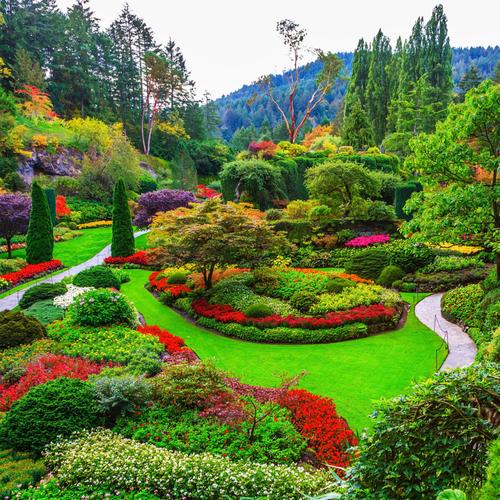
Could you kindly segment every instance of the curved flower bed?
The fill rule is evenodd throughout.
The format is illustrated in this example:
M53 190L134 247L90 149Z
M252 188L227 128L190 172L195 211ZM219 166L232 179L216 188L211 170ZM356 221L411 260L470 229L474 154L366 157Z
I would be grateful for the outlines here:
M192 291L189 287L183 284L174 284L168 283L168 277L163 277L157 278L162 274L160 270L159 272L153 272L149 277L149 286L159 292L167 293L173 298L177 298Z
M108 257L104 259L105 264L114 265L134 264L140 266L149 266L148 256L146 251L142 250L135 253L129 256L125 257Z
M1 275L0 278L6 281L12 287L16 286L22 283L39 277L63 267L61 261L55 259L50 261L37 264L29 264L23 268L17 271Z

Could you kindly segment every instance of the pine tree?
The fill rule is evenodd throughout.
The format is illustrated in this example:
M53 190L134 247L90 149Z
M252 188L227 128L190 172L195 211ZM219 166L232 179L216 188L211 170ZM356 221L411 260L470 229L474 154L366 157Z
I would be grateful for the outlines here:
M362 107L359 97L352 105L349 113L344 119L342 129L342 139L344 143L351 146L357 150L361 150L367 147L374 145L373 132L366 112Z
M128 201L125 184L123 180L119 180L115 186L113 197L112 232L112 238L111 253L113 257L126 257L133 254L135 250L135 242Z
M465 98L465 94L471 89L477 87L481 83L482 79L481 75L477 67L473 63L463 76L458 84L460 91L458 98L459 102L463 102Z
M28 264L35 264L52 260L54 241L52 220L46 195L40 185L35 181L32 186L32 205L26 241L26 253Z
M362 106L365 107L366 86L367 86L370 62L370 52L367 43L362 39L360 39L354 54L352 66L352 71L348 86L347 92L345 100L344 113L345 117L349 114L351 105L355 103L359 99Z

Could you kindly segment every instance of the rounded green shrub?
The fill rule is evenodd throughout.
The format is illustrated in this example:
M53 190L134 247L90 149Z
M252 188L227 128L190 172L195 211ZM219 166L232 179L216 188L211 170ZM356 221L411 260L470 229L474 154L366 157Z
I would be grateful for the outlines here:
M270 316L274 314L272 309L266 304L262 303L257 303L249 306L245 311L246 316L253 318L258 318Z
M41 301L54 298L54 297L65 294L67 290L67 286L63 283L42 283L42 284L34 286L26 290L19 302L19 306L23 309L27 309L28 308L35 303Z
M17 346L23 344L28 344L38 339L46 337L45 327L35 318L27 316L19 311L4 311L0 313L0 349Z
M355 253L346 264L346 273L355 274L366 279L371 279L375 280L380 274L383 268L389 264L389 254L384 248L369 248Z
M357 285L353 281L343 278L335 278L328 281L325 286L325 291L329 293L341 293L344 289L349 288L355 287Z
M429 265L435 260L436 255L432 249L425 245L420 243L414 243L407 240L399 240L390 245L390 264L397 266L404 270L407 273L412 273Z
M279 209L273 208L267 210L266 215L266 220L270 221L277 220L281 220L283 217L283 211Z
M384 268L380 274L378 278L377 283L385 287L391 287L395 281L401 280L405 274L403 270L397 266L389 265Z
M35 318L43 324L45 325L61 319L64 317L64 309L58 307L53 304L53 299L47 299L45 300L39 301L33 304L28 308L24 311L26 315Z
M0 259L0 274L5 274L17 271L26 265L26 260L19 258L8 258L4 259Z
M170 284L185 284L187 281L187 274L179 271L180 272L175 272L170 275L166 281Z
M28 451L39 454L47 444L55 440L59 436L68 437L75 431L97 427L102 424L92 385L79 379L70 379L64 377L33 387L20 399L14 403L12 407L0 424L0 440L8 447L18 451Z
M307 313L314 304L318 301L318 297L315 293L307 291L297 291L291 296L290 300L290 304L296 309L302 312Z
M75 323L84 326L99 326L119 324L126 325L134 325L136 319L135 312L124 296L117 292L105 289L99 289L87 292L76 298L68 310L68 313Z
M113 288L120 289L120 282L111 269L104 266L96 266L89 269L84 270L77 274L73 280L73 284L80 287L109 288Z

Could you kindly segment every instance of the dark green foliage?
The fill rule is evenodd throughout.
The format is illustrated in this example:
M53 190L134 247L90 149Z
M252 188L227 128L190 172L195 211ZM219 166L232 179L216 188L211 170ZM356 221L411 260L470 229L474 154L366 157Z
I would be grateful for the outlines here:
M381 248L367 248L369 249L362 250L356 253L346 264L346 272L360 276L367 279L376 279L380 274L384 267L389 264L389 255L385 249Z
M391 244L388 250L390 253L390 263L401 268L406 272L411 273L423 268L435 261L436 255L433 250L423 244L413 242L406 240L399 240Z
M126 257L132 255L135 249L135 242L130 212L125 184L122 179L116 183L113 198L113 217L112 236L111 253L113 257Z
M34 485L39 482L43 475L47 472L42 461L34 461L31 455L24 453L17 453L10 450L0 450L0 496L3 498L15 498L12 494L13 490L19 488L25 488Z
M274 220L278 220L282 219L284 215L283 211L279 209L271 208L266 211L266 220L270 221Z
M0 440L8 446L19 451L29 451L39 454L47 444L53 441L59 436L68 437L74 432L99 426L102 422L96 402L92 385L79 379L70 379L63 377L31 388L29 392L13 404L12 408L0 424Z
M372 433L360 442L360 454L351 472L351 483L357 491L351 491L352 497L357 498L365 490L376 492L380 498L434 498L439 491L448 488L459 488L469 493L478 489L484 480L488 446L496 437L495 419L500 403L500 390L497 365L474 365L470 368L440 373L430 380L417 385L404 396L379 404L377 419Z
M144 193L154 191L158 189L158 182L150 175L146 173L145 173L140 176L139 181L139 191L141 194Z
M335 278L328 281L325 286L325 290L330 293L340 293L346 288L351 288L357 285L353 281L343 278Z
M67 286L63 283L41 283L43 284L36 285L26 290L19 302L19 306L23 309L25 309L29 307L36 302L48 299L51 299L59 295L63 295L67 290Z
M187 274L183 272L175 272L169 276L167 282L171 284L185 284L187 280Z
M36 319L45 325L53 322L54 321L61 320L64 316L64 309L58 307L53 304L53 299L49 299L45 300L39 301L32 305L24 311L26 315L32 317Z
M96 266L89 269L84 270L77 274L73 280L73 284L80 287L109 288L113 288L120 289L120 280L115 275L111 269L104 266Z
M302 312L307 313L310 309L318 300L318 295L312 292L304 290L302 291L298 291L293 294L290 298L290 305L296 309Z
M51 215L52 224L55 225L56 223L56 197L55 190L51 188L45 188L44 190L47 200L49 208L49 211Z
M23 191L26 187L24 182L20 175L16 172L9 172L5 177L4 182L4 186L11 191L15 192L18 191Z
M74 212L79 212L80 216L78 223L86 223L101 220L110 220L112 217L112 207L105 204L73 197L67 196L66 200L69 208Z
M367 113L361 104L359 98L353 102L350 112L344 119L342 127L342 138L345 144L352 146L354 149L359 150L375 145L372 127L369 121Z
M32 205L29 224L26 239L26 254L28 263L33 264L50 261L53 257L53 251L54 241L52 220L46 196L40 185L34 181L32 188Z
M27 316L21 312L17 311L4 311L0 313L0 349L17 346L23 344L28 344L35 340L40 339L46 336L46 332L44 326L37 320Z
M404 212L404 207L407 200L411 197L412 193L422 191L423 187L419 182L408 182L403 184L398 185L395 189L394 202L396 214L398 218L409 220L411 217L410 215Z
M370 170L375 171L381 171L391 173L397 171L399 164L399 160L397 156L390 154L351 154L343 153L335 156L335 159L340 159L349 162L354 162L361 163Z
M249 317L254 318L258 318L265 317L273 315L273 310L267 305L263 303L258 303L250 306L245 310L245 314Z
M391 287L395 281L402 279L405 273L402 269L397 266L390 265L385 267L384 268L377 279L377 283L385 287Z
M491 444L488 455L488 465L486 482L481 490L480 500L494 500L498 498L498 493L500 490L500 438L498 438Z

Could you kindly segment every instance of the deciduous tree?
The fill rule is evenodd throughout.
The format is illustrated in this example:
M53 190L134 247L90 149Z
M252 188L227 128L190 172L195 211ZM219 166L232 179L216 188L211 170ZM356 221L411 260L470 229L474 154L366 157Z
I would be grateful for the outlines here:
M8 256L10 259L12 256L11 243L13 236L26 233L28 227L29 217L31 206L31 201L28 196L19 194L5 194L0 196L0 235L6 240Z

